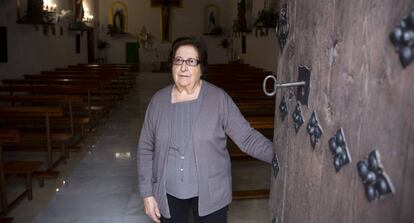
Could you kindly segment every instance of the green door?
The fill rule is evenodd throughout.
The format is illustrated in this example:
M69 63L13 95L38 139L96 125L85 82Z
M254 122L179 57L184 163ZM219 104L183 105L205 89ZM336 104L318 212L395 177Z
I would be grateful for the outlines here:
M126 42L126 63L129 64L137 64L139 60L139 46L138 42Z

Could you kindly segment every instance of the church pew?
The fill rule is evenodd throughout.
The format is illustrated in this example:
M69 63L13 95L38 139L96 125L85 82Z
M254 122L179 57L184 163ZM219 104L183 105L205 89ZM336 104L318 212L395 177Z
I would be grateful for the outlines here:
M136 64L104 64L86 63L80 63L76 65L70 65L69 67L73 66L86 67L113 67L128 68L132 70L136 69L140 65Z
M0 94L7 95L59 95L78 96L82 97L86 104L83 108L88 112L88 116L93 122L98 120L94 120L100 117L103 112L104 106L92 102L92 94L97 92L100 90L96 87L86 86L67 85L63 86L44 86L40 87L36 86L0 86ZM102 100L98 100L99 103Z
M106 73L110 72L115 73L122 75L128 76L137 75L137 73L129 68L115 67L93 67L75 66L70 66L67 68L57 68L53 71L57 72L74 71L80 71L80 72L84 71L97 72L95 73L101 72Z
M111 73L116 74L120 77L127 80L131 81L131 84L135 84L136 77L138 73L134 67L123 67L119 66L115 67L111 66L86 66L72 65L67 68L57 68L56 67L55 72L84 72L97 73L106 74Z
M91 120L91 123L96 123L98 118L101 117L104 112L104 107L99 102L103 101L98 99L98 104L93 103L92 96L92 92L97 92L98 90L89 86L76 86L72 85L68 86L40 86L42 87L34 86L0 86L0 94L15 95L58 95L79 96L83 97L84 101L86 101L86 105L83 108L88 112L88 116Z
M273 132L274 124L274 120L273 116L247 116L246 119L252 127L256 129L266 136L267 137L271 139ZM254 159L241 151L233 141L229 139L227 147L232 160L249 160Z
M28 79L4 79L2 80L3 84L10 86L40 86L38 85L47 86L72 86L70 85L81 86L89 87L92 89L99 89L99 93L103 95L103 89L107 84L108 86L108 81L106 80L86 80L72 79L63 78L59 79L32 79L34 80Z
M241 81L245 81L261 82L267 75L264 74L260 75L246 74L239 74L233 73L231 74L226 74L212 75L206 74L204 78L207 80L211 80L220 83L230 83L234 81L234 80Z
M61 75L63 74L45 75L29 75L27 74L23 76L26 80L41 81L45 82L52 81L65 81L65 83L72 81L81 81L81 83L90 82L95 82L97 79L100 83L101 88L105 95L111 95L116 97L116 100L120 100L127 94L130 87L128 83L123 81L119 82L116 81L116 77L112 76L92 75L88 74L84 75L78 74L67 74Z
M79 63L81 64L74 65L70 65L67 67L72 68L80 67L87 68L101 68L108 69L115 68L122 69L126 69L129 71L137 71L137 70L139 67L139 65L135 64L85 64Z
M267 96L265 95L261 89L239 89L241 90L233 89L235 90L230 90L226 91L233 99L234 101L245 100L272 100Z
M133 74L137 75L135 73L130 71L129 69L121 68L99 68L81 67L71 67L67 68L57 68L53 71L56 72L66 72L71 71L82 72L89 71L87 72L97 73L101 73L106 74L111 73L116 74L119 76L124 76L122 75L128 76Z
M85 103L83 97L75 95L0 95L0 103L12 106L53 106L57 105L59 106L63 106L65 115L57 120L64 125L70 126L71 132L74 136L77 135L79 139L77 141L82 140L85 136L85 132L90 126L91 122L91 118L89 113L86 109Z
M227 66L219 66L209 65L208 67L208 71L215 72L223 72L240 71L246 71L244 70L255 71L259 72L263 71L263 69L249 66L237 66L233 65Z
M11 149L15 150L20 146L31 146L31 148L36 149L36 151L45 152L47 163L47 170L52 170L56 165L62 161L65 162L67 157L65 143L72 139L72 134L69 129L64 131L56 131L54 128L54 119L63 117L63 108L55 106L53 107L27 106L0 106L0 119L6 120L7 118L8 123L13 122L12 126L20 130L20 139L19 143L9 143L2 145L5 150L9 145ZM53 155L52 146L56 145L60 145L61 152L60 155L56 161L53 161ZM37 146L41 146L39 151L37 150ZM37 124L43 122L40 126Z
M254 68L252 69L248 67L242 68L237 68L219 69L213 69L210 67L208 67L206 73L221 73L228 74L234 72L253 72L257 73L264 72L268 72L270 71L265 71L262 69Z
M111 91L104 91L104 87L107 83L100 81L97 82L92 80L76 80L70 79L48 80L38 80L16 79L3 79L2 82L10 87L21 86L40 88L50 88L48 87L57 88L64 87L69 88L73 88L78 89L78 87L88 88L88 101L98 103L98 106L103 106L106 111L108 111L114 105L115 101L119 99L117 94L113 95ZM80 89L80 92L84 93L83 89Z
M271 129L271 131L274 127L274 117L272 116L249 116L245 118L250 124L253 128L261 130Z
M259 189L257 190L251 190L235 191L231 192L233 193L233 199L236 200L254 199L258 199L267 198L269 197L270 190L268 189Z
M243 81L241 80L250 81L255 81L259 82L261 77L264 77L268 75L269 74L264 73L262 74L258 74L255 72L242 73L238 72L239 73L234 72L232 73L215 73L217 74L210 73L206 73L204 77L207 80L211 79L218 82L231 82L237 79L237 81Z
M235 82L226 84L222 83L215 83L215 85L226 90L226 92L231 92L236 91L234 92L238 93L242 91L247 91L254 92L257 96L260 93L264 94L262 90L262 83L246 82Z
M258 100L244 99L235 100L236 105L238 106L241 112L246 118L248 120L252 127L258 129L263 134L270 139L272 138L274 123L273 119L274 113L274 100ZM231 155L233 155L234 150L229 150L232 151Z
M18 130L12 129L0 129L0 184L1 210L1 214L4 215L8 213L12 208L16 206L19 201L26 197L31 201L33 196L32 187L32 177L33 173L39 169L44 163L41 161L19 160L3 162L3 154L2 143L17 143L20 139L20 135ZM26 186L25 190L12 201L9 203L7 198L6 175L23 175L26 180L25 182Z
M80 64L76 65L71 65L66 68L57 68L53 71L42 71L41 74L55 75L58 74L68 74L85 75L89 75L94 74L92 75L112 76L116 76L121 82L128 83L129 87L130 88L134 86L136 81L136 75L137 75L136 71L137 65L133 64L107 64L103 65L99 64Z
M237 100L235 102L238 107L244 116L253 116L257 115L262 116L272 116L274 115L274 111L275 105L274 100Z
M226 70L250 70L259 71L263 71L263 69L261 68L256 67L249 64L233 64L227 63L229 64L209 64L208 67L209 70L221 71Z
M72 68L61 68L54 71L41 71L41 75L50 76L60 76L71 75L77 78L81 78L85 79L89 76L99 76L97 77L90 77L94 80L103 78L104 79L110 79L112 85L122 85L123 90L130 89L135 85L136 79L136 75L127 73L123 71L113 70L92 70L88 68L78 68L80 69Z
M76 69L80 70L80 69L92 71L108 71L106 70L115 71L122 71L127 76L133 77L135 78L138 73L139 69L139 65L135 64L134 65L126 64L78 64L76 65L71 65L67 67L70 69Z
M105 99L108 99L108 93L106 89L109 88L116 91L122 90L124 93L119 93L110 92L109 94L113 95L117 95L120 97L109 97L109 101L114 103L115 102L120 101L121 97L126 93L126 89L131 86L121 85L113 87L113 82L117 80L121 77L127 72L123 71L131 71L134 66L127 65L123 66L103 66L95 66L89 67L89 65L85 66L71 66L71 68L59 68L55 69L60 71L56 74L57 71L49 72L44 72L51 75L25 75L26 79L34 80L35 81L21 80L4 80L3 82L11 86L17 86L27 85L34 86L42 85L42 88L44 88L43 84L50 86L53 86L61 84L65 85L72 85L74 84L83 86L85 82L91 81L93 84L97 79L101 81L110 81L112 86L111 87L105 86ZM88 100L93 100L93 92ZM125 83L125 80L123 80L118 83ZM64 74L58 74L61 72L68 72ZM135 74L133 82L135 83ZM95 108L92 105L91 108Z
M100 70L86 68L81 68L77 69L73 68L62 68L54 71L41 71L42 76L43 75L73 75L82 76L93 75L97 75L103 78L107 78L110 77L114 79L113 81L116 82L123 83L127 84L129 89L135 85L136 78L136 74L128 73L124 71L114 70L110 70L106 69Z
M209 65L207 71L210 72L224 72L241 71L246 71L259 72L263 72L264 70L260 68L258 68L247 66L239 67L235 66L221 67L217 67Z
M263 69L259 68L246 64L209 64L208 66L208 70L211 71L223 71L240 70L250 70L259 71L263 71Z
M111 88L119 91L123 91L124 93L128 93L128 90L132 88L136 85L136 77L137 73L132 69L136 66L127 65L114 67L108 66L97 66L92 63L93 67L85 66L72 65L67 68L57 68L53 71L42 71L41 74L52 75L74 75L81 76L94 75L98 75L104 77L116 77L112 81L112 86Z

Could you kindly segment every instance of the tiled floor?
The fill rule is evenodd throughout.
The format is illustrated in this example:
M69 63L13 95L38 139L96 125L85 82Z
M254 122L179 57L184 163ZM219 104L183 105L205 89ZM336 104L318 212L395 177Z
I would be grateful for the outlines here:
M130 94L97 129L97 132L86 140L85 147L79 152L72 153L67 165L60 165L61 175L58 179L46 181L46 187L40 188L34 183L34 198L31 202L24 200L8 215L15 218L14 223L27 223L31 222L46 223L93 223L97 222L110 223L142 223L151 221L145 216L142 202L137 193L136 170L136 147L139 131L147 104L154 92L169 83L170 79L167 73L140 73L138 80L139 85ZM242 189L247 188L256 189L269 188L270 166L256 161L239 161L233 163L233 184L235 189ZM249 222L269 222L267 199L258 200L233 201L229 210L229 222L245 223ZM17 190L16 181L8 184L10 193Z

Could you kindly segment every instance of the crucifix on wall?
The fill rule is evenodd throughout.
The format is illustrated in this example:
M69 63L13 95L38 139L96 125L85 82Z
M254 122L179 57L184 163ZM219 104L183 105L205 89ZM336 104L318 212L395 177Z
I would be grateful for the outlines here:
M162 25L161 23L162 35L162 41L170 41L171 39L171 8L174 7L180 7L181 5L181 0L151 0L151 6L154 7L161 7L162 11L161 15L161 19Z

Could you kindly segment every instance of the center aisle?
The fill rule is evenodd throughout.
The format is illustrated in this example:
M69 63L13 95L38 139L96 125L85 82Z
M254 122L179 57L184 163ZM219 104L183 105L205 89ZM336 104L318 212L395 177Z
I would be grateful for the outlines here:
M42 223L55 222L63 223L76 222L95 223L93 222L124 223L151 222L145 215L142 202L137 193L136 149L139 131L141 127L146 107L151 97L156 91L169 83L168 74L154 73L140 73L137 83L137 87L131 91L127 98L110 114L108 119L97 128L97 139L95 143L87 152L85 156L78 164L43 212L39 214L34 222Z

